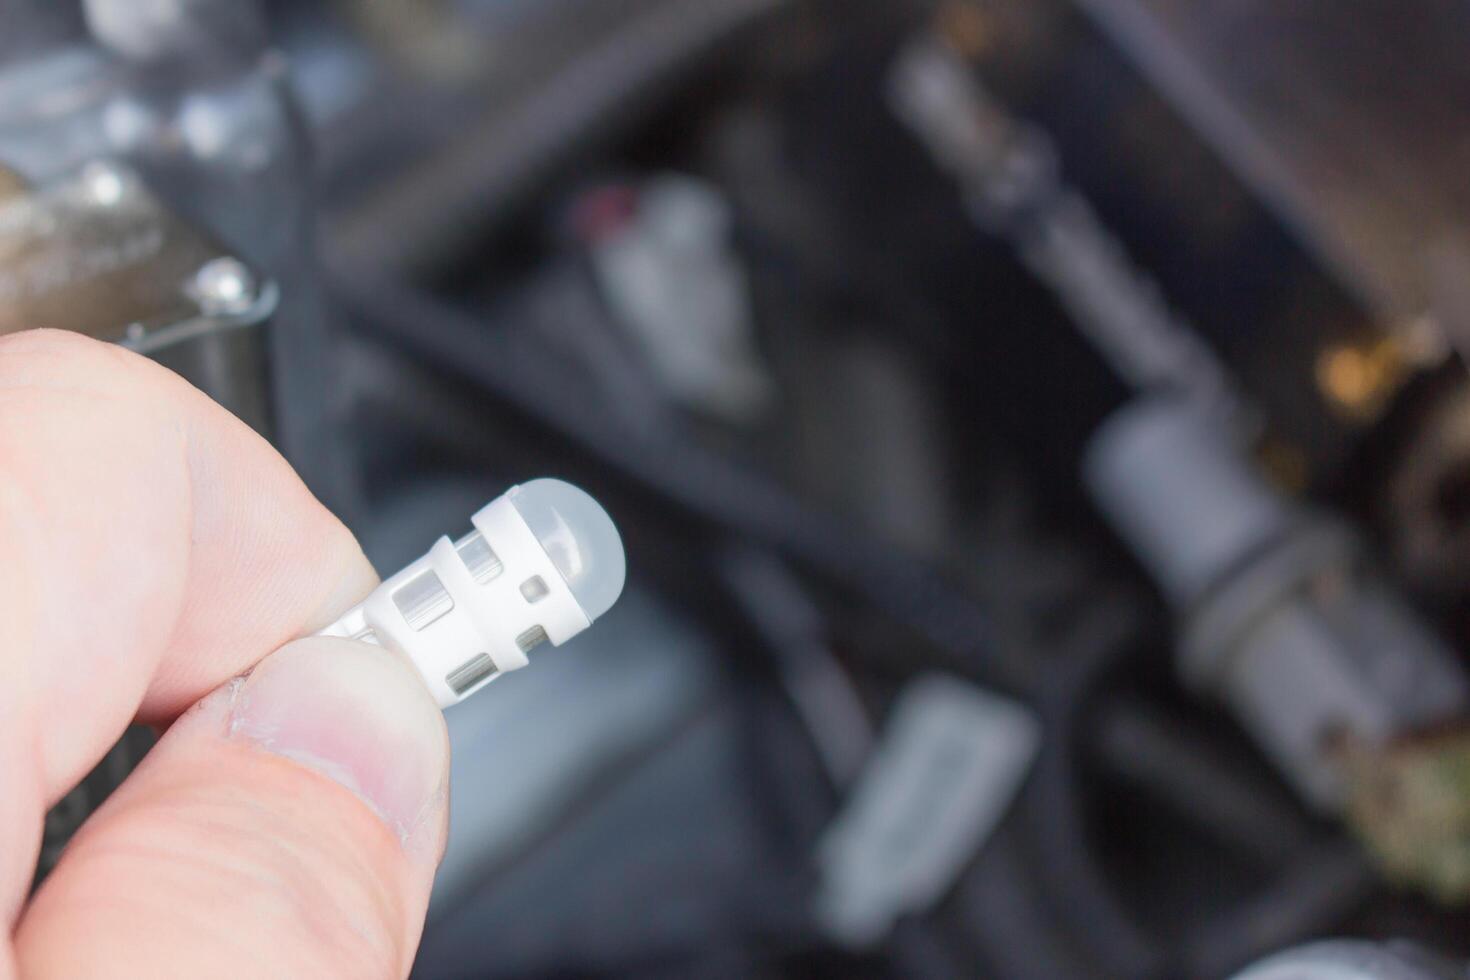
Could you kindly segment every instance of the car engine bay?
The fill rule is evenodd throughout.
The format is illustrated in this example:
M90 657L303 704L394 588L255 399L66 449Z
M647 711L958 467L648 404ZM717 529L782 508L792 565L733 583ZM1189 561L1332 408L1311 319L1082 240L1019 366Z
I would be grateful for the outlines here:
M1470 6L1150 0L331 0L261 3L0 0L0 330L75 329L158 358L270 438L387 571L500 487L545 471L586 486L619 521L630 561L628 595L600 627L447 715L454 752L451 829L415 977L661 976L1446 978L1470 976L1470 190L1470 78L1460 54ZM48 819L44 867L153 740L137 728Z

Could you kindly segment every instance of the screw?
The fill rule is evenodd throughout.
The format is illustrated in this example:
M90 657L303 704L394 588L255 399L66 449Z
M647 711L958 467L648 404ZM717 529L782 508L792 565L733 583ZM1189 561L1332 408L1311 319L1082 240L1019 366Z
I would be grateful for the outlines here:
M243 262L231 257L222 257L210 261L197 271L187 290L189 294L199 305L203 312L214 315L237 314L247 311L255 302L258 294L258 286L255 275Z
M87 192L99 207L112 207L121 203L128 189L126 177L113 165L105 161L92 161L82 170Z

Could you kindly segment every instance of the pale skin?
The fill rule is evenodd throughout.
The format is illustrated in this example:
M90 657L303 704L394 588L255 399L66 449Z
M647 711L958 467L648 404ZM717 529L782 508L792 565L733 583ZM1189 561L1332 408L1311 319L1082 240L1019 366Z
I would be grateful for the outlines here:
M10 926L0 945L0 977L390 977L406 975L412 963L446 829L448 750L442 716L410 665L387 651L340 640L304 640L370 592L378 580L350 532L314 499L271 446L176 376L118 348L63 333L31 332L0 338L0 907ZM37 894L28 897L46 810L83 777L134 719L162 729L162 740L120 790L88 821Z

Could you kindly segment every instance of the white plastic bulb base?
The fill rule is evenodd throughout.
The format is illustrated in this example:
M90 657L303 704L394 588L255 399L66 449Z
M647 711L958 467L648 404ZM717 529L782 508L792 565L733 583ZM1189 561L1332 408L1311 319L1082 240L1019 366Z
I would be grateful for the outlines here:
M529 652L546 641L558 646L586 629L612 607L624 589L626 558L618 531L604 509L585 492L560 480L540 479L513 488L472 516L474 531L457 541L442 537L425 556L388 579L365 600L320 634L379 644L402 653L414 663L442 707L466 699L497 678L527 665Z

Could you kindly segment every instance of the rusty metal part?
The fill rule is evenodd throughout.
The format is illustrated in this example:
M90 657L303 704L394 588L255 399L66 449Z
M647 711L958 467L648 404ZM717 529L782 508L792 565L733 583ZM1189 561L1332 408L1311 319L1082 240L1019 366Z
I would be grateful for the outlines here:
M1393 881L1424 890L1445 904L1460 904L1470 899L1470 731L1454 730L1378 748L1349 744L1341 748L1344 769L1348 774L1348 816L1351 825Z

